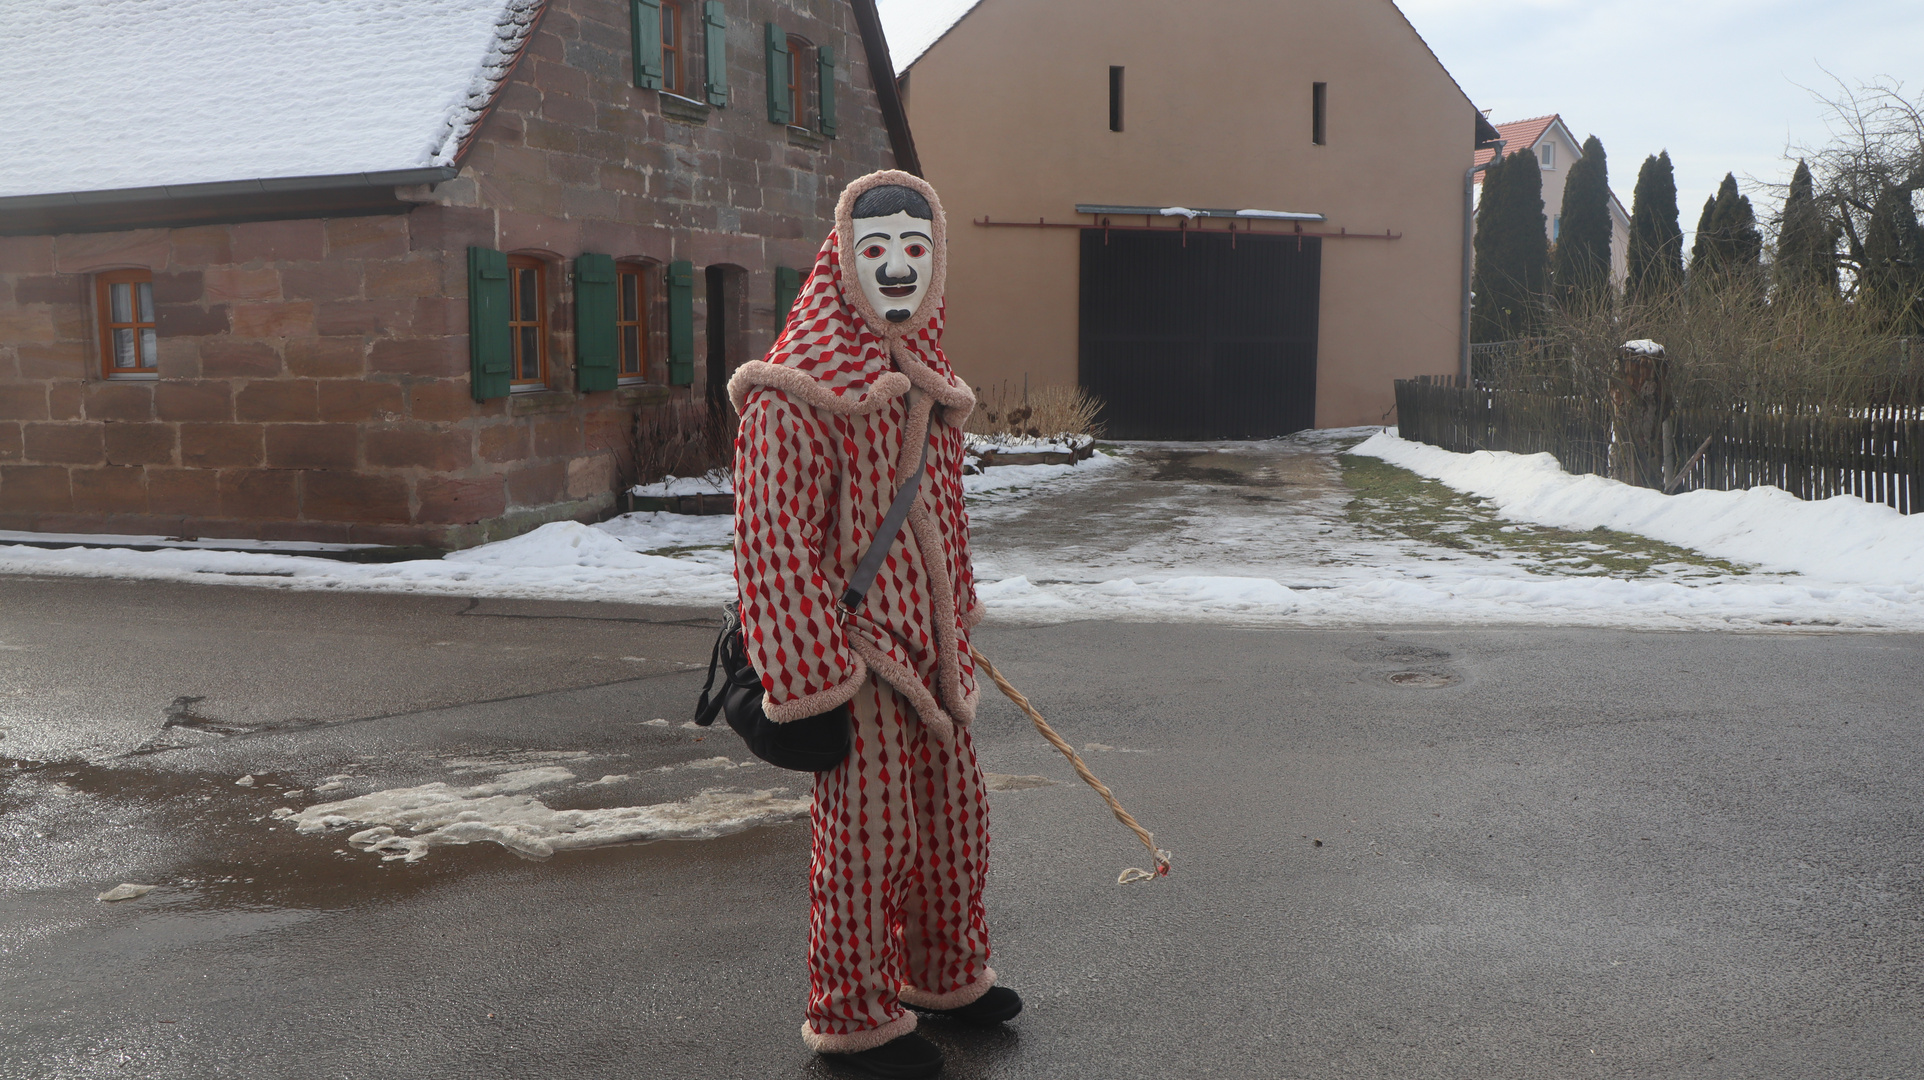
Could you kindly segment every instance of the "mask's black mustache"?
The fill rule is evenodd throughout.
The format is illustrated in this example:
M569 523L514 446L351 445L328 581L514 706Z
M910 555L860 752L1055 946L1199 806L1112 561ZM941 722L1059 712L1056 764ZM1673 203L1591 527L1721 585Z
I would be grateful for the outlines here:
M915 284L918 279L918 275L914 267L910 266L906 268L906 276L901 278L893 278L889 276L886 262L876 267L875 277L878 283L883 286L902 286Z

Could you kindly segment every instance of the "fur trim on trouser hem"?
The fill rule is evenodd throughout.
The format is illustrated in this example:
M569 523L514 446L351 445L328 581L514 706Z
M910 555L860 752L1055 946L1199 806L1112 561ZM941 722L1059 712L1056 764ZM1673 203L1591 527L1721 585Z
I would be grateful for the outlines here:
M809 1022L802 1024L802 1037L807 1046L818 1053L833 1054L856 1053L879 1046L916 1029L917 1021L915 1014L906 1012L901 1016L872 1029L845 1034L821 1034L814 1032Z
M994 969L988 968L982 976L968 984L947 993L939 994L929 993L905 985L899 990L899 1001L923 1009L943 1010L961 1008L980 998L995 985L997 977Z

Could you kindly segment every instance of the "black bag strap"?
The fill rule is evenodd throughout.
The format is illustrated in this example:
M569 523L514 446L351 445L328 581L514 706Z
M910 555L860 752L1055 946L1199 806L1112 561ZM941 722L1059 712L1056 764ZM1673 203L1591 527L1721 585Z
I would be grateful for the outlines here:
M922 439L922 452L914 475L900 487L874 539L857 566L841 599L843 606L851 611L859 608L872 585L882 563L892 546L916 498L927 464L930 438L935 425L935 412L931 407L928 427Z

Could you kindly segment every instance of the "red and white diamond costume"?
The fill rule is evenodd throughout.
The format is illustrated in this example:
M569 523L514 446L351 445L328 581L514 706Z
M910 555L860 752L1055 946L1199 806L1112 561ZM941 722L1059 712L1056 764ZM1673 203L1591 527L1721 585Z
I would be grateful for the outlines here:
M982 902L988 843L985 794L969 731L978 692L966 638L978 617L961 483L964 420L975 402L973 392L953 374L939 346L947 229L935 192L916 176L889 170L854 181L838 201L835 233L824 243L782 334L765 360L741 365L728 388L741 420L736 446L736 570L747 656L763 678L766 714L779 723L851 704L855 749L839 767L816 775L812 821L810 993L803 1039L818 1052L856 1053L915 1029L903 1002L941 1009L968 1004L994 985ZM898 324L880 317L842 261L853 249L851 209L862 191L895 184L921 192L933 211L931 281L912 317ZM850 613L837 602L900 486L916 467L928 431L928 466L916 503L862 606Z

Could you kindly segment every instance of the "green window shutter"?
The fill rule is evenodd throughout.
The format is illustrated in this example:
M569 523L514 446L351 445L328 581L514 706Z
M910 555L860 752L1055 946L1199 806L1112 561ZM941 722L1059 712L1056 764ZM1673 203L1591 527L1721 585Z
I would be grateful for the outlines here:
M661 0L631 0L631 31L634 85L639 88L660 89L663 84L663 69L661 11Z
M722 0L705 0L704 33L706 81L706 99L710 105L724 107L728 104L729 90L727 75L726 16Z
M584 393L612 390L617 385L618 373L617 366L616 267L610 256L585 252L575 259L576 362L577 390Z
M771 21L765 25L766 47L766 80L769 122L786 125L793 121L794 111L789 85L793 57L788 46L786 33Z
M822 134L831 138L836 136L835 87L835 54L832 46L824 45L818 48L819 108L819 127Z
M478 401L508 396L511 390L510 282L506 255L501 251L480 247L469 247L469 299L472 397Z
M677 260L669 265L667 276L669 319L669 384L674 385L692 385L694 360L693 265L687 260Z
M778 266L775 270L776 305L778 317L778 330L785 327L789 315L800 290L802 276L798 270L793 268Z

